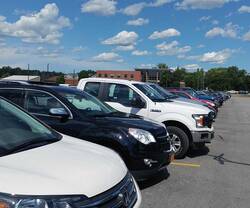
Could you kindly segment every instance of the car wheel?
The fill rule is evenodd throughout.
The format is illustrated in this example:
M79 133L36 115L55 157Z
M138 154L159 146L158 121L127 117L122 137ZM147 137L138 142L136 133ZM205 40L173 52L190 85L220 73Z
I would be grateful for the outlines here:
M189 139L187 135L181 128L173 126L168 126L167 129L168 130L171 141L173 148L176 160L177 159L179 159L184 158L189 148Z

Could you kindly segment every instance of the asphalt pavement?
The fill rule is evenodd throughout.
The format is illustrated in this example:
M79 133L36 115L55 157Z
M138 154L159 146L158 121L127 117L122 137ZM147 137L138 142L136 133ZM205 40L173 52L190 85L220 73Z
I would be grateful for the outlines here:
M211 144L199 151L193 151L184 159L175 161L168 168L168 172L164 172L153 179L140 185L142 192L143 201L142 208L250 208L250 97L234 97L228 101L220 108L218 117L214 125L216 134L214 139Z

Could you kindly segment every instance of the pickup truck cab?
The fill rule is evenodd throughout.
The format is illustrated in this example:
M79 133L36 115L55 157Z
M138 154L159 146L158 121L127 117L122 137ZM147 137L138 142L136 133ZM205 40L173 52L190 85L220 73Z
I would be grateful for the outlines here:
M173 158L173 153L171 143L165 126L158 122L145 120L138 116L125 113L119 112L101 101L85 92L73 88L60 86L46 85L16 82L0 82L0 96L4 97L19 105L54 129L64 134L105 146L114 150L121 156L128 168L137 180L146 180L150 178L158 172L166 168Z
M139 115L162 123L166 126L172 140L176 158L181 158L185 156L190 146L204 146L205 143L210 142L214 135L212 124L213 120L211 112L208 108L201 106L196 106L179 103L167 100L147 84L140 82L116 79L94 78L89 78L85 79L81 79L77 88L83 90L97 97L119 111Z
M31 207L35 208L82 207L94 208L99 207L131 207L138 208L141 203L141 197L140 192L136 183L118 154L108 148L67 136L56 132L25 112L17 106L10 103L6 100L0 97L0 178L1 182L0 189L0 208L18 208Z

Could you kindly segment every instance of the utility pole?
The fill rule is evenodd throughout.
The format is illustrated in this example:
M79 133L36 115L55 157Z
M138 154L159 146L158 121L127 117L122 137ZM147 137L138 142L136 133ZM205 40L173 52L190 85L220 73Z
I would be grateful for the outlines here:
M50 64L48 62L47 66L46 79L45 81L48 80L49 76L49 70Z
M28 80L29 82L30 72L30 64L28 64Z
M75 84L75 68L73 71L73 87Z

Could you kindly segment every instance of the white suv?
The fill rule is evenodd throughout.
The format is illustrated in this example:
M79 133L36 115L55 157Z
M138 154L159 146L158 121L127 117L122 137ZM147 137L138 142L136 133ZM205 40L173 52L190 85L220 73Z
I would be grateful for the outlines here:
M213 113L207 108L202 106L182 103L178 103L167 100L146 83L116 79L98 78L87 78L85 79L81 79L78 85L78 89L83 90L97 97L101 100L105 102L118 111L139 115L165 124L172 139L174 149L176 158L181 158L185 156L190 146L203 147L207 143L211 141L214 136L213 128L212 124L213 120Z
M0 98L0 194L0 208L22 208L26 207L39 208L58 208L125 207L132 207L139 208L141 201L141 195L136 183L128 171L125 165L118 155L112 151L104 147L84 141L60 134L45 126L19 108Z

